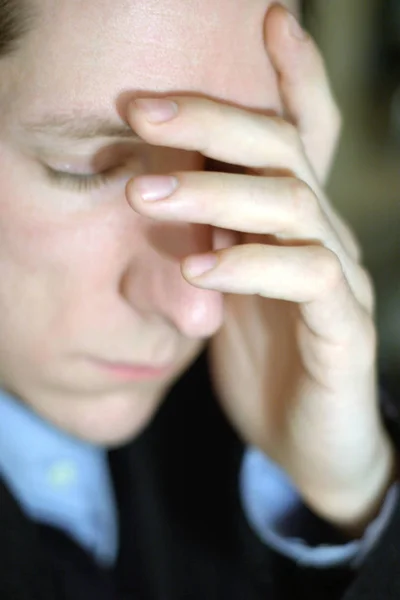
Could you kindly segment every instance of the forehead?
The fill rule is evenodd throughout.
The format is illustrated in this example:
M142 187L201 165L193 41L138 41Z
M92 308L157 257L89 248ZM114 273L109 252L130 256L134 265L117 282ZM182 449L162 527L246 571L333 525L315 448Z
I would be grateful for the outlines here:
M29 117L39 115L43 110L60 112L71 109L114 111L118 104L122 113L124 100L130 98L134 92L179 93L200 93L250 106L276 108L279 104L274 74L263 47L263 20L270 0L38 0L40 4L40 20L38 26L28 38L19 57L16 100L16 105Z

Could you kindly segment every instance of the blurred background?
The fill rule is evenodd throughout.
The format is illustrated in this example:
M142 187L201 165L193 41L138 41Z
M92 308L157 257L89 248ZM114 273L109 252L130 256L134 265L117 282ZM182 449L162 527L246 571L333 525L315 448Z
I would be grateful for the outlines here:
M374 279L377 292L377 314L380 337L380 360L384 383L399 399L400 381L400 0L304 0L306 26L316 39L325 57L335 93L344 114L344 130L336 164L329 186L330 197L355 230L363 246L364 259Z

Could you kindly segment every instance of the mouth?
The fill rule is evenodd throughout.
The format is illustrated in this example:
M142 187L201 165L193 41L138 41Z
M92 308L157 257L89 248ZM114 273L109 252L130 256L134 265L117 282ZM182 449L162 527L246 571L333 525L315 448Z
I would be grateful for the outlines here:
M173 365L161 366L142 364L136 364L113 362L96 359L92 359L92 363L99 369L109 374L114 377L121 379L133 381L140 381L159 380L165 378L173 371Z

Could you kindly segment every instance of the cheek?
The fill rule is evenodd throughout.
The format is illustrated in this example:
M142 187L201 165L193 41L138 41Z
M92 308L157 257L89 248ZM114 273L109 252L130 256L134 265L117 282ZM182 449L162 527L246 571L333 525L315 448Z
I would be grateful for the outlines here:
M118 246L116 241L118 237L113 220L100 214L95 218L91 216L67 215L57 216L41 209L41 197L29 199L29 210L24 210L27 204L26 197L22 195L21 186L16 187L10 179L6 179L7 172L0 167L0 352L9 340L13 340L14 347L18 347L23 354L37 352L45 356L56 339L60 340L72 331L73 322L80 318L83 309L82 302L77 302L78 297L93 302L94 292L106 285L106 276L116 269ZM30 189L30 195L34 196L34 184Z
M3 186L0 204L0 251L2 258L2 265L13 265L16 270L25 272L26 276L33 275L39 279L46 274L55 273L60 269L64 271L71 262L78 264L79 257L83 252L91 253L93 245L93 237L87 231L87 225L83 222L74 222L70 217L63 221L38 210L34 211L31 204L28 210L24 210L24 199L6 187L5 192Z
M59 296L65 296L65 289L69 290L68 296L95 288L104 289L115 283L132 256L148 253L147 245L152 244L152 236L147 234L143 219L130 208L124 196L124 186L114 195L107 192L92 204L84 195L71 195L66 203L64 193L36 182L15 155L0 146L0 252L1 294L5 293L7 281L14 280L10 289L25 289L24 298L34 289L37 294L48 295L47 304L53 299L53 305L62 300ZM186 170L201 168L203 160L198 154L179 151L167 151L155 148L152 152L149 160L152 172L168 172L175 169ZM79 207L65 211L63 207L76 201Z
M27 277L33 276L39 280L46 278L62 278L75 272L79 273L96 263L97 258L104 258L111 250L109 240L117 238L110 233L115 225L110 208L114 203L112 198L91 200L83 195L67 193L52 187L39 178L32 168L31 163L10 150L0 146L0 252L2 259L0 267L22 273ZM121 196L117 201L127 214L131 212L121 192Z
M60 220L30 219L2 204L0 211L0 245L1 267L4 276L13 277L19 285L25 289L25 295L31 291L39 294L40 290L48 295L48 301L60 302L62 296L71 297L86 288L90 288L94 283L114 270L122 251L119 242L121 229L110 214L102 218L98 215L92 217ZM6 280L2 277L2 288ZM98 281L98 286L105 283Z
M23 271L25 276L72 278L87 280L118 268L116 264L128 261L128 255L146 252L145 246L152 240L147 234L148 224L151 230L156 223L142 218L131 209L126 200L123 185L116 191L106 191L93 200L83 194L71 194L67 197L64 192L37 182L14 155L2 150L0 145L0 254L2 258L0 268L13 268L17 271ZM154 148L149 155L148 166L150 172L161 173L176 170L197 170L203 167L205 159L196 153Z

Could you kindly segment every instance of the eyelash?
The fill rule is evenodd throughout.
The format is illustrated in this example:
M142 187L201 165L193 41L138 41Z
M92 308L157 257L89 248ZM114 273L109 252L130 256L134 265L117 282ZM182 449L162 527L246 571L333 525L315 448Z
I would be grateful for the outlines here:
M45 166L46 172L51 182L59 186L63 186L73 190L82 193L98 189L108 184L113 178L118 170L116 167L108 169L102 172L90 175L76 174L55 170L48 166Z

